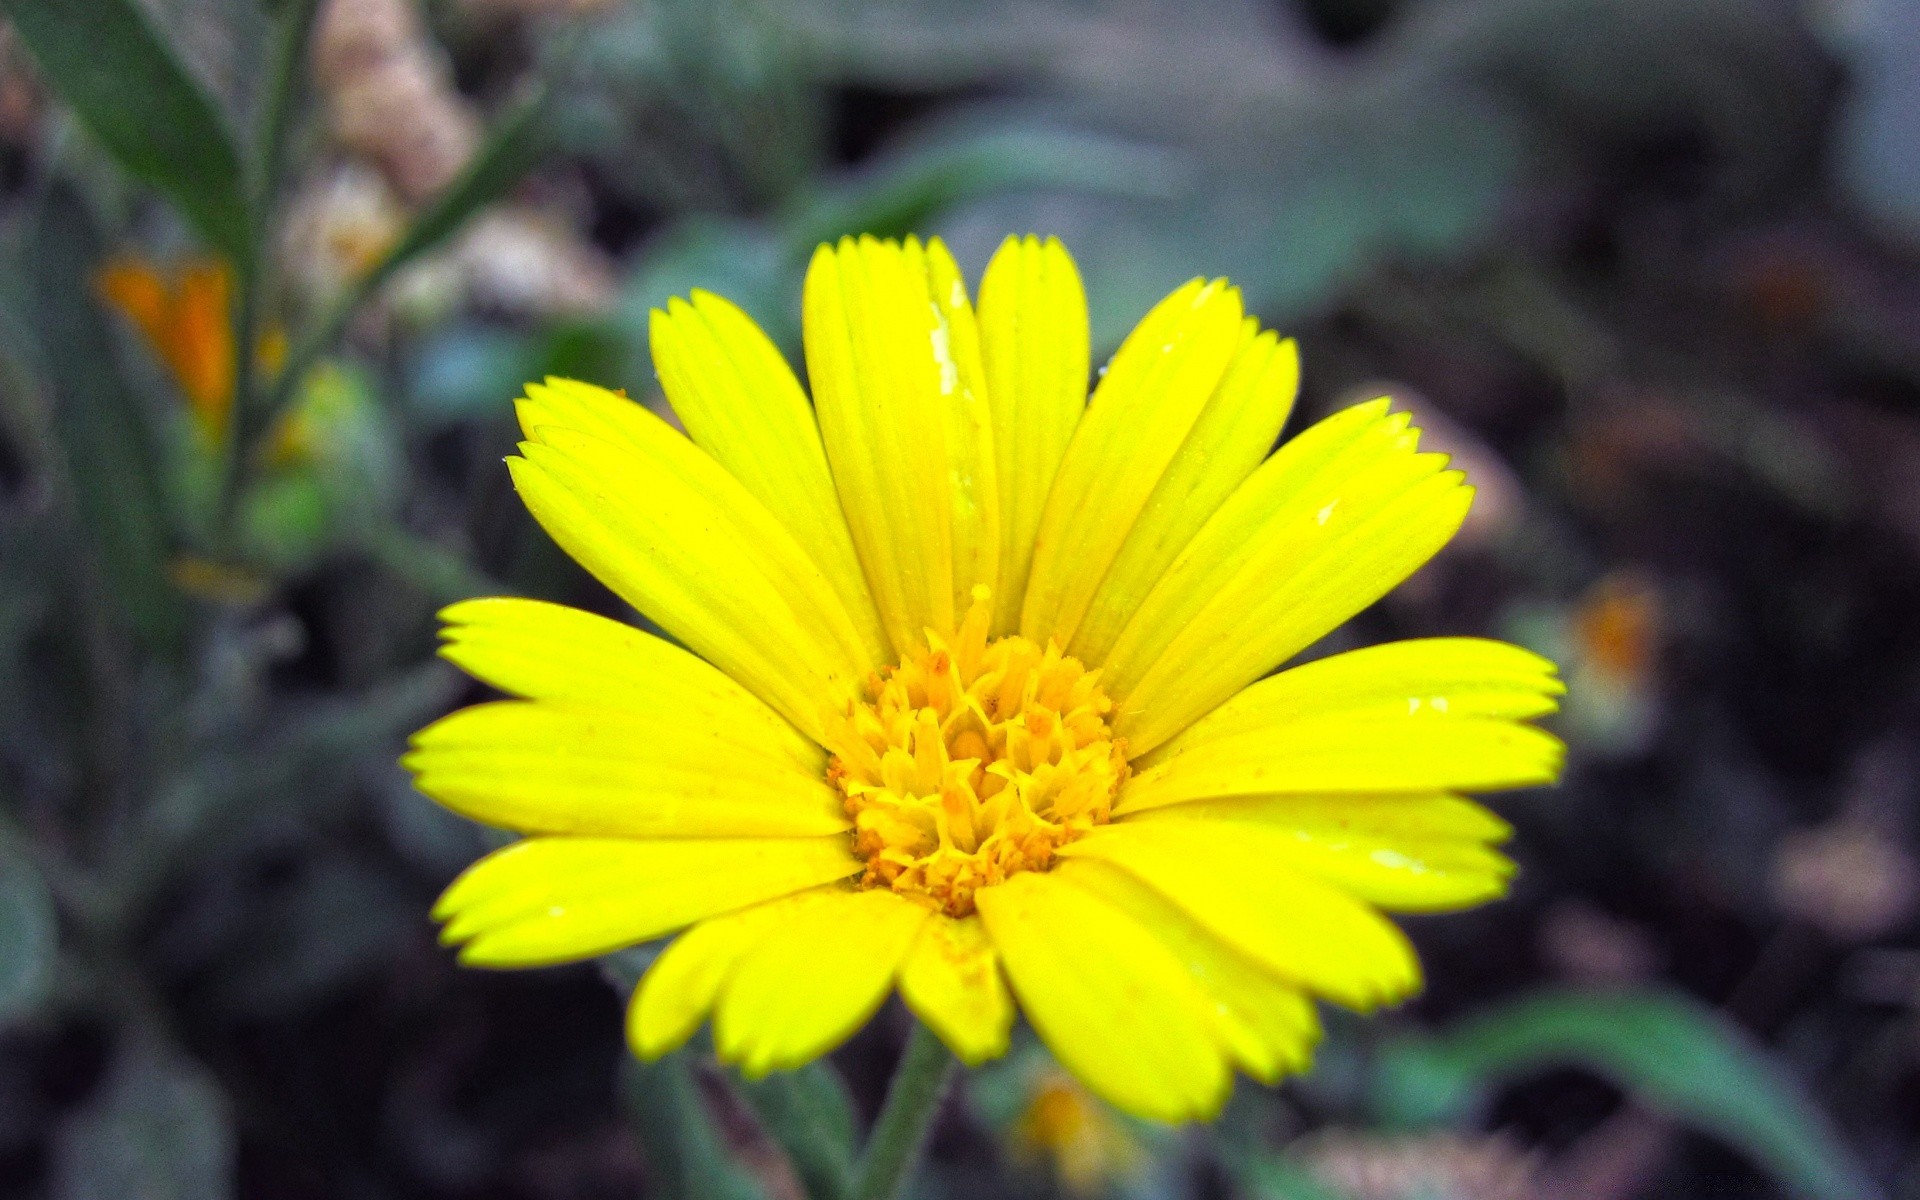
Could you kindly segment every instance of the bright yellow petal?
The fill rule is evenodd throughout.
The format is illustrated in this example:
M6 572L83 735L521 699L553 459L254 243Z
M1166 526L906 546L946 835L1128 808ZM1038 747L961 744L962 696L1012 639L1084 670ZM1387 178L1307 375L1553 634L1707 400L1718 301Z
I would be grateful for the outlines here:
M899 981L902 997L910 1009L935 1032L966 1065L976 1065L1005 1052L1013 1016L1012 1001L999 971L997 955L979 919L936 916L927 921L902 967Z
M1419 988L1419 963L1403 934L1375 910L1337 888L1272 859L1267 847L1225 835L1201 822L1168 820L1103 826L1059 850L1063 856L1101 859L1129 871L1173 902L1215 936L1270 971L1308 991L1352 1008L1366 1009L1403 998Z
M403 762L419 790L456 812L483 823L529 833L640 837L809 837L849 829L839 792L824 781L824 754L811 769L796 762L784 745L767 741L756 728L712 723L696 715L642 714L556 702L501 701L462 709L417 733Z
M1017 629L1041 514L1062 458L1087 402L1090 373L1089 325L1085 293L1074 261L1056 239L1008 238L992 258L981 281L979 307L982 353L991 401L1000 501L1001 560L992 633L997 637Z
M810 890L703 921L673 940L646 972L629 1005L627 1024L628 1041L640 1059L651 1061L684 1044L711 1011L735 966L794 906L813 902L819 893Z
M676 298L651 314L650 335L653 360L665 394L693 441L717 460L781 520L824 573L859 628L875 662L891 656L834 487L812 407L787 361L751 318L724 298L697 290L688 302Z
M504 967L544 965L593 957L673 931L699 920L852 875L862 869L843 834L820 838L790 839L659 840L544 837L517 842L480 860L452 883L434 907L434 918L444 922L442 941L464 944L460 960L471 965Z
M1212 799L1122 814L1115 821L1135 822L1178 817L1264 824L1328 834L1340 833L1415 841L1452 841L1499 844L1511 837L1512 826L1484 806L1451 794L1401 793L1378 794L1272 795Z
M1195 835L1238 843L1242 852L1255 852L1273 864L1309 875L1371 904L1394 912L1453 912L1504 896L1514 865L1503 854L1476 840L1410 838L1394 833L1363 832L1338 824L1286 823L1278 809L1268 807L1257 820L1235 820L1201 807L1183 805L1154 811L1156 819L1123 825L1142 837L1154 836L1147 830L1165 830L1178 823L1198 826Z
M725 983L715 1013L715 1043L719 1056L753 1079L773 1070L796 1068L837 1046L871 1016L890 992L897 972L931 910L884 889L842 890L823 891L815 901L786 910L763 937L744 954Z
M1557 738L1531 726L1490 718L1423 715L1367 716L1331 714L1291 721L1199 741L1129 779L1117 804L1115 812L1134 812L1192 800L1243 795L1459 791L1484 791L1543 785L1558 776L1565 750Z
M1149 767L1200 744L1241 733L1274 732L1293 722L1340 714L1356 717L1477 717L1521 721L1552 713L1565 690L1551 661L1511 644L1476 638L1435 638L1393 642L1330 656L1285 671L1247 687L1176 738L1134 761Z
M534 436L508 464L525 503L561 547L616 592L698 653L731 675L816 740L823 738L825 713L840 708L873 665L856 627L836 594L789 532L724 469L653 415L602 390L559 384L530 387L520 415ZM582 431L590 419L621 424Z
M1270 974L1216 938L1161 895L1121 869L1091 858L1065 862L1057 870L1059 877L1097 895L1135 919L1183 963L1196 985L1212 1001L1211 1010L1219 1036L1236 1066L1255 1078L1272 1085L1282 1075L1307 1070L1321 1028L1311 1001L1301 990Z
M1219 385L1153 491L1101 582L1067 649L1086 663L1103 663L1118 636L1170 564L1224 501L1265 460L1292 408L1298 390L1299 362L1296 344L1259 331L1252 319L1243 323L1241 346Z
M800 766L814 770L823 762L819 748L751 693L715 667L671 643L623 623L564 606L517 598L486 598L460 602L442 611L442 656L480 680L507 693L533 700L559 701L733 729L735 736L783 749Z
M1230 1088L1231 1074L1205 998L1180 960L1126 912L1051 873L1025 872L977 893L976 903L1025 1014L1057 1059L1099 1096L1134 1115L1169 1122L1208 1118L1219 1110Z
M805 282L803 323L808 367L826 451L845 512L881 617L897 653L904 655L923 647L927 628L949 636L975 585L997 586L1000 533L990 412L978 331L960 274L941 242L900 244L864 238L817 250Z
M1472 494L1439 455L1416 453L1417 432L1379 401L1336 414L1284 445L1237 490L1180 553L1122 632L1104 666L1103 683L1120 707L1115 728L1135 754L1145 754L1384 594L1432 556L1457 531Z
M1021 617L1021 633L1040 644L1051 638L1064 646L1072 639L1100 583L1216 388L1243 339L1240 293L1223 282L1193 280L1159 303L1127 338L1106 369L1061 462L1039 524Z

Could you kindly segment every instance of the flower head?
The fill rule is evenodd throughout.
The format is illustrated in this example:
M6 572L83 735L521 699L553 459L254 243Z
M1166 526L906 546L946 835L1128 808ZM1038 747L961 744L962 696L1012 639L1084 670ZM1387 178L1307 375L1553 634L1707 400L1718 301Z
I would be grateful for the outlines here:
M1384 400L1336 413L1270 453L1292 405L1299 371L1293 345L1259 329L1224 281L1188 283L1151 310L1104 370L1090 400L1086 305L1075 266L1058 243L1009 239L986 270L977 311L944 246L859 239L820 249L806 279L803 328L812 399L755 323L725 300L700 292L653 315L654 363L686 436L623 395L564 379L530 386L518 409L526 439L508 467L530 511L564 549L681 644L573 609L519 599L474 600L446 610L446 657L514 698L463 710L419 733L407 761L420 789L459 813L528 835L466 871L435 909L466 962L497 967L568 961L678 932L635 991L629 1040L649 1058L679 1045L710 1016L719 1055L751 1074L799 1065L839 1044L895 990L965 1062L1002 1053L1017 1005L1066 1068L1120 1109L1168 1121L1217 1112L1236 1069L1268 1081L1305 1065L1317 1035L1315 998L1363 1009L1404 998L1420 985L1414 952L1383 912L1457 909L1503 894L1505 824L1457 792L1540 785L1559 772L1559 742L1524 722L1556 707L1553 665L1517 647L1465 637L1389 643L1270 673L1391 589L1448 541L1467 511L1471 490Z

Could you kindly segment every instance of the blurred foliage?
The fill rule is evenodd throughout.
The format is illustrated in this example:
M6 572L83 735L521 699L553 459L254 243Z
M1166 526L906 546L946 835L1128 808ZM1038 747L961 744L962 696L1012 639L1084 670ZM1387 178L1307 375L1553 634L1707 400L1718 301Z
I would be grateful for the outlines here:
M695 286L729 295L797 353L800 281L815 244L851 233L944 235L972 273L1007 232L1059 234L1083 267L1102 354L1155 298L1193 274L1231 276L1263 319L1302 339L1308 415L1387 390L1481 486L1461 542L1343 638L1486 632L1531 642L1568 666L1568 785L1508 804L1525 870L1512 902L1413 930L1430 970L1429 996L1373 1024L1333 1016L1314 1074L1277 1090L1245 1084L1215 1127L1180 1135L1126 1121L1071 1088L1035 1043L972 1075L939 1124L920 1194L1346 1200L1536 1196L1920 1196L1920 959L1912 861L1920 780L1920 281L1915 244L1913 6L1773 0L984 0L87 0L5 0L0 76L0 1196L840 1197L901 1036L894 1009L826 1065L746 1084L694 1048L647 1067L624 1058L616 1004L658 947L515 979L455 970L425 920L433 893L493 840L413 795L394 762L406 733L470 694L431 658L437 606L487 591L547 596L625 616L530 525L501 471L520 384L556 372L652 394L648 313ZM231 269L236 421L209 437L167 367L101 299L96 269L119 256Z
M1468 1025L1437 1036L1410 1038L1387 1046L1375 1071L1375 1103L1385 1120L1396 1125L1442 1125L1460 1122L1483 1092L1507 1076L1573 1063L1606 1074L1642 1103L1715 1132L1772 1167L1797 1193L1827 1200L1859 1200L1876 1194L1826 1128L1822 1119L1756 1047L1722 1019L1687 999L1648 991L1616 994L1544 994L1483 1012Z

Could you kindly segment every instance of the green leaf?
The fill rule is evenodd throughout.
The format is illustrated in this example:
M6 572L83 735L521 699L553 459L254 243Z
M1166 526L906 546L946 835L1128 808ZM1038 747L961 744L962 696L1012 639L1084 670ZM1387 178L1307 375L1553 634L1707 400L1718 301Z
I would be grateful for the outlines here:
M7 0L4 10L37 60L46 83L68 104L91 133L129 173L164 194L209 242L238 261L248 258L248 225L240 160L233 141L214 104L150 23L138 0Z
M232 1195L235 1137L225 1098L199 1065L142 1033L131 1034L105 1079L87 1105L70 1119L58 1138L52 1166L53 1194L57 1200L216 1200Z
M1563 1065L1580 1065L1612 1079L1646 1105L1724 1139L1767 1168L1796 1193L1821 1200L1867 1200L1880 1195L1800 1087L1764 1049L1720 1015L1681 995L1652 991L1611 994L1544 993L1510 1004L1437 1036L1405 1039L1383 1050L1375 1087L1375 1105L1386 1119L1400 1124L1430 1124L1460 1119L1485 1089L1501 1078Z
M811 1200L838 1200L847 1194L855 1152L855 1116L851 1096L838 1072L818 1060L794 1071L776 1072L758 1080L739 1079L735 1083L771 1137L786 1151Z
M307 336L295 345L275 386L267 414L280 413L309 370L331 348L354 313L403 267L448 239L475 213L502 197L535 163L548 147L549 91L544 86L536 88L496 123L483 147L460 175L418 215L410 227L380 261L356 282Z
M974 113L889 156L882 164L795 203L784 217L784 231L790 246L803 255L817 245L852 233L894 238L923 231L934 218L958 203L1001 192L1064 189L1097 194L1165 197L1174 190L1180 171L1175 156L1156 148L1102 134L1004 119L1004 115Z
M1345 1195L1323 1183L1305 1168L1283 1158L1270 1155L1249 1156L1236 1167L1235 1175L1245 1194L1253 1200L1346 1200Z
M175 646L182 628L181 600L165 576L169 539L162 505L157 453L142 410L118 370L111 331L90 284L99 254L98 240L85 204L70 188L52 186L29 233L27 278L33 302L31 321L36 334L38 375L48 394L54 437L62 451L82 526L92 545L95 559L126 623L152 647Z
M0 838L0 1026L35 1009L50 985L57 949L57 929L53 901L38 871L22 847L10 839Z

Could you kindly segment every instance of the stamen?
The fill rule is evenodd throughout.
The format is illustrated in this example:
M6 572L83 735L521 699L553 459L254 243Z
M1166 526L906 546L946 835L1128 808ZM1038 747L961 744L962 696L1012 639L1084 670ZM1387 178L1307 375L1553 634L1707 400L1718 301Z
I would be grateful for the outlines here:
M1109 819L1113 798L1128 772L1123 742L1110 734L1111 704L1094 673L1050 643L1044 648L1019 635L987 640L991 608L985 587L974 589L971 606L950 644L929 631L927 651L873 674L863 700L852 704L837 724L828 780L840 789L855 825L854 846L868 863L860 884L926 897L953 917L973 912L975 891L1023 871L1049 869L1057 849Z

